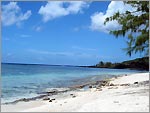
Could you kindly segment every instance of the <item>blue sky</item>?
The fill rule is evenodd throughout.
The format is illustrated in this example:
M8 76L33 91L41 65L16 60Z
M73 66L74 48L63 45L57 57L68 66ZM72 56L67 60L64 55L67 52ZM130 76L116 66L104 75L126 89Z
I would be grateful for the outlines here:
M127 56L125 52L122 49L126 47L126 38L121 37L117 38L107 32L111 29L116 29L120 27L117 22L111 22L104 26L103 23L104 19L108 16L111 16L116 10L116 5L118 10L124 11L128 8L131 10L135 10L128 6L123 6L122 2L116 2L118 1L110 2L83 2L78 2L17 2L2 2L2 62L25 63L32 63L66 65L92 65L97 63L102 60L103 61L119 62L139 57L141 57L140 53L135 55L134 53L132 57Z

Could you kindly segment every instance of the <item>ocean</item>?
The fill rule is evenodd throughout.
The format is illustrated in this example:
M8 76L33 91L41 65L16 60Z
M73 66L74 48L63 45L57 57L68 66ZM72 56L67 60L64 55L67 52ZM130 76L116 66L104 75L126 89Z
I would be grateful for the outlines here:
M61 66L41 65L33 65L9 64L4 64L4 62L1 66L1 71L2 85L1 90L2 88L1 99L1 103L11 102L22 98L27 98L37 96L39 95L39 93L43 92L48 88L63 88L75 85L78 85L84 82L100 80L102 80L106 78L110 78L117 75L128 74L140 72L140 71L135 70L123 69L116 69L96 68L79 67L71 66Z

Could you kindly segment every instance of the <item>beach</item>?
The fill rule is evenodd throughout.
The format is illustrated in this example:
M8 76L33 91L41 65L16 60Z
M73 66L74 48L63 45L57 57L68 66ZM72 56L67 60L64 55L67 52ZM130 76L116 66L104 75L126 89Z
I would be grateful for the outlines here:
M58 1L40 1L36 2L24 1L7 1L3 0L1 3L2 19L1 24L2 38L1 47L2 45L1 58L1 111L4 112L150 112L149 107L149 46L149 1L85 1L66 1L62 0Z
M1 105L1 111L4 112L9 112L7 111L16 112L118 112L148 112L149 110L149 73L138 73L134 74L130 74L126 75L126 74L121 76L112 78L108 80L103 84L95 86L95 84L89 85L89 83L86 90L81 87L79 89L65 92L57 95L51 96L49 98L43 97L43 98L32 101L20 101L16 103L10 104L5 104Z

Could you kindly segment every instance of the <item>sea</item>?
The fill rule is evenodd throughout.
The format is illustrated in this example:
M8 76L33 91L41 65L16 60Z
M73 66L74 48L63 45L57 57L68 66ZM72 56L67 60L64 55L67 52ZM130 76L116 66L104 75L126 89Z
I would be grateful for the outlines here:
M48 88L64 88L85 83L86 82L92 81L101 80L112 77L125 74L129 74L142 72L143 71L124 69L117 69L97 68L80 67L72 66L43 65L21 64L8 64L2 63L1 68L1 95L1 103L8 103L23 98L29 98L37 96L42 92L43 92Z

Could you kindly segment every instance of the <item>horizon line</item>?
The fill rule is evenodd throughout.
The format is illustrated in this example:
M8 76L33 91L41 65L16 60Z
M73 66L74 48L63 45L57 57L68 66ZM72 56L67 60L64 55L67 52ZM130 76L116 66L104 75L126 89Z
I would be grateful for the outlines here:
M23 65L39 65L52 66L64 66L77 67L83 67L81 66L85 67L90 66L95 66L93 65L77 65L63 64L47 64L33 63L18 63L8 62L10 63L6 62L1 62L1 64L10 64Z

